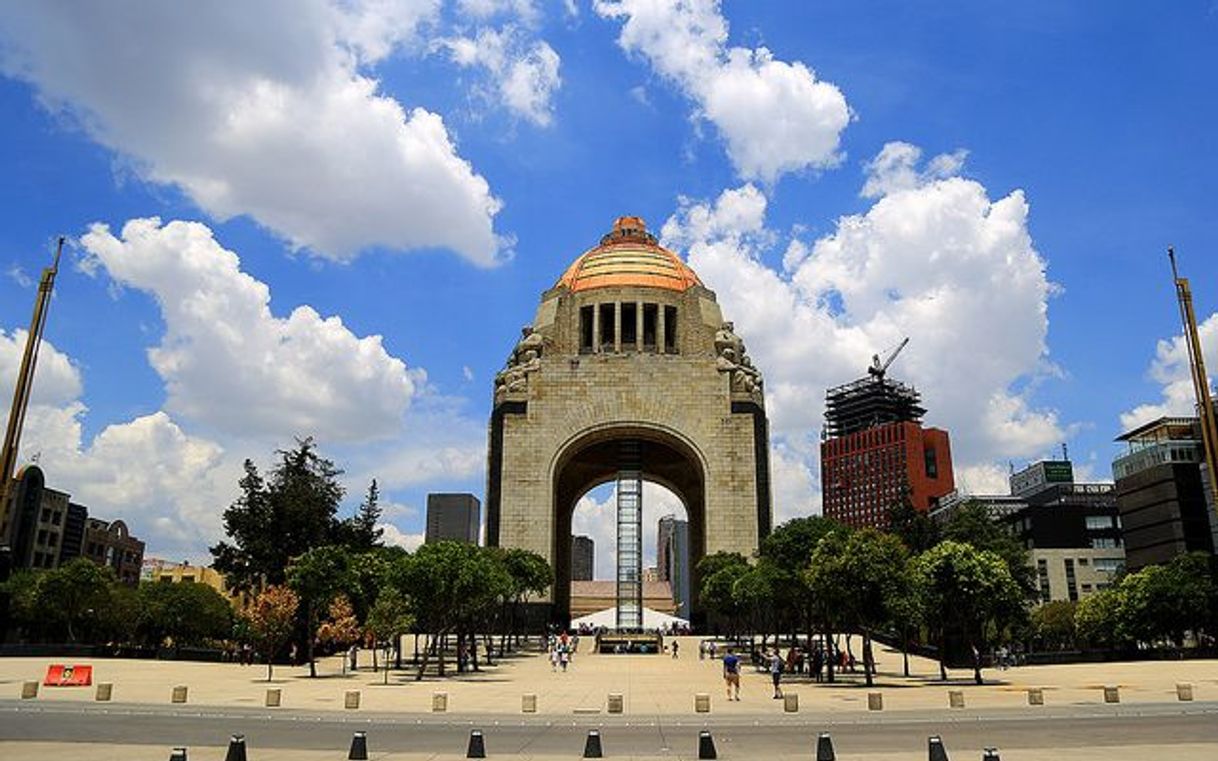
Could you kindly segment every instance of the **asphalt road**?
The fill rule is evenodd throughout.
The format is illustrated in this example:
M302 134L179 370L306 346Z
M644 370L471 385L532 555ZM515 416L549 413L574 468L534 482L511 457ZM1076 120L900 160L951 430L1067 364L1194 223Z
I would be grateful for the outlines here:
M471 729L483 731L488 755L522 754L579 757L589 728L599 728L607 756L694 755L700 729L711 730L721 759L756 757L757 752L769 755L811 754L818 731L829 731L839 753L915 751L926 747L927 736L941 735L947 748L1081 748L1140 744L1215 743L1218 758L1218 703L1106 706L1067 706L977 711L889 712L849 717L823 718L812 714L780 715L762 720L711 716L679 719L638 716L597 716L496 718L481 716L298 712L226 708L157 707L142 705L51 704L0 700L0 740L142 744L163 746L223 746L231 733L245 734L249 748L346 750L354 731L367 731L370 749L422 753L464 753Z

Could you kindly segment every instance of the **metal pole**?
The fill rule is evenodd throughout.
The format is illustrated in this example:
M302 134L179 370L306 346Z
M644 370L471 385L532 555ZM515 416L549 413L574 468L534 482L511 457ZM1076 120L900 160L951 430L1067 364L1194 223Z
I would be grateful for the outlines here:
M1190 363L1190 370L1195 392L1202 435L1203 452L1207 467L1210 486L1211 508L1218 512L1218 424L1216 420L1195 315L1189 280L1179 276L1173 247L1168 247L1168 253L1177 293Z
M65 239L60 235L52 266L43 270L15 388L3 445L0 449L0 517L8 515L12 478L18 454L22 429L32 388L40 345L46 322L49 303ZM13 528L14 523L10 520L0 543L7 544Z

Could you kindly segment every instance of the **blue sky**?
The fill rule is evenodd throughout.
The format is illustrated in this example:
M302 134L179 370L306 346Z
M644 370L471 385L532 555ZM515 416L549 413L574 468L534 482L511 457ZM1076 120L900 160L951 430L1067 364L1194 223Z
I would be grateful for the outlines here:
M1218 239L1211 212L1218 185L1218 7L1210 0L1182 0L1161 8L1133 2L905 3L900 2L408 0L378 3L237 3L190 11L145 2L10 4L0 16L0 389L7 400L38 273L59 233L72 237L46 333L48 342L22 455L37 454L50 479L102 515L127 518L155 555L202 557L234 492L237 466L311 433L348 471L352 507L371 476L383 482L395 541L416 543L427 491L482 489L491 382L543 290L621 214L641 214L717 293L767 378L779 519L819 510L816 440L825 386L859 375L871 354L913 336L893 371L927 395L929 423L951 429L960 482L976 492L997 488L1007 468L1051 454L1064 440L1084 475L1106 479L1121 425L1190 404L1165 246L1174 244L1193 283L1211 365L1218 362ZM590 500L586 531L606 512Z

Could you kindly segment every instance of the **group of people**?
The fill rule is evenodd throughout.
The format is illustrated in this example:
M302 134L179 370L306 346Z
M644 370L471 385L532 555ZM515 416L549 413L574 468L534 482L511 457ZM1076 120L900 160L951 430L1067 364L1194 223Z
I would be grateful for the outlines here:
M548 643L549 658L553 672L561 671L566 672L578 649L579 634L570 635L566 630L557 635L551 634Z
M852 653L831 643L827 648L820 642L814 642L809 651L797 645L788 649L784 657L777 646L763 650L749 648L751 663L757 670L770 674L773 687L773 699L783 699L782 680L784 674L810 674L816 682L822 682L831 657L836 670L854 672L858 664ZM740 680L741 656L729 645L721 657L722 673L728 700L740 700ZM713 640L703 640L699 645L699 659L717 659L720 645Z

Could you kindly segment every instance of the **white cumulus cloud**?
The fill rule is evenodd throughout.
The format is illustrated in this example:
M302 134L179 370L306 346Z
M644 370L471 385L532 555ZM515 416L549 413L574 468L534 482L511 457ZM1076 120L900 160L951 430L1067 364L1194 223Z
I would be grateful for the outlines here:
M1182 333L1169 339L1163 339L1157 342L1155 356L1150 365L1148 373L1150 379L1161 386L1161 401L1144 403L1119 415L1122 430L1129 430L1163 416L1195 416L1197 412L1197 402L1191 374L1187 344ZM1213 314L1199 324L1198 329L1207 374L1218 367L1218 314Z
M813 474L819 465L816 443L822 423L825 388L864 376L871 357L910 335L912 341L892 370L893 376L913 383L921 391L928 411L926 424L950 430L955 461L964 467L1035 454L1063 439L1069 433L1054 411L1038 407L1027 397L1030 381L1052 372L1047 350L1048 300L1053 290L1027 230L1028 206L1020 190L993 201L982 184L946 173L947 159L918 170L916 157L907 162L908 175L893 182L890 144L868 167L866 182L878 199L867 212L839 218L832 232L808 244L793 245L765 227L766 198L752 185L726 190L715 201L684 200L662 230L666 243L687 251L690 264L718 297L766 378L768 404L784 501L815 506L819 495L799 490L818 487L819 477L804 477L792 468L792 460ZM777 246L786 252L781 272L762 262L762 254ZM776 503L776 518L789 517L793 508Z
M500 205L486 181L459 153L440 115L384 95L367 68L400 47L415 45L418 30L436 19L440 0L252 0L237 6L221 3L168 4L127 1L104 3L45 2L8 5L0 18L0 72L30 82L49 111L69 116L89 136L127 159L128 169L153 182L177 186L217 220L247 214L285 239L291 246L346 261L371 245L403 250L446 246L483 267L497 262L503 245L492 226Z
M839 140L852 115L840 88L822 80L805 63L780 61L766 48L728 47L728 24L720 9L719 0L678 0L669 3L652 0L595 0L594 8L601 17L624 20L618 42L626 53L644 57L658 74L675 83L698 106L695 115L713 123L724 140L729 158L742 178L772 183L785 173L835 166L840 161Z
M461 67L476 67L486 71L492 82L491 92L486 93L489 99L500 102L513 114L539 126L549 126L553 120L553 96L561 85L559 55L546 41L530 39L516 27L510 24L500 29L484 27L469 35L447 38L441 42L452 60Z
M241 270L239 256L218 244L206 224L149 218L128 221L117 238L104 224L94 224L81 240L85 250L119 284L153 295L166 322L162 342L149 350L149 361L165 382L168 394L166 410L230 436L255 438L315 435L324 441L371 440L396 433L419 379L383 348L381 336L356 337L337 316L324 318L308 305L295 308L286 318L271 314L269 287Z

